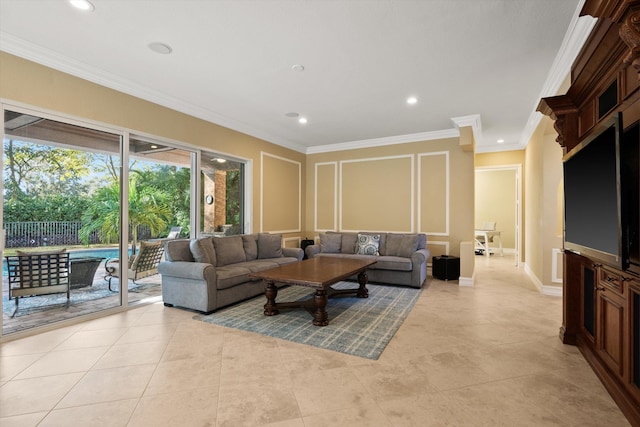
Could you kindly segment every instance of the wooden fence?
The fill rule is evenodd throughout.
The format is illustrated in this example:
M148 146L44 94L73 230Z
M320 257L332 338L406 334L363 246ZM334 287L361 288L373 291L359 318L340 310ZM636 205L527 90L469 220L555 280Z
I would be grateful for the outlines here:
M60 222L10 222L4 223L4 227L6 235L5 242L5 247L9 248L76 245L84 244L80 240L79 235L79 231L82 226L82 221L62 221ZM151 237L150 233L147 227L138 227L138 239L147 239ZM100 244L102 243L96 231L90 237L89 244Z

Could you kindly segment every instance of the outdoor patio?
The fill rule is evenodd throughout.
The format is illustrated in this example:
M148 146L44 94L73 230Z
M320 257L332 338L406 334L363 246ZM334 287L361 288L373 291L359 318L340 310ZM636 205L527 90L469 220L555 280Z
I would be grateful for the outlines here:
M119 278L112 279L112 288L115 292L109 291L107 283L104 278L105 274L104 261L102 261L95 272L92 285L75 288L71 288L70 299L68 306L65 293L20 298L19 308L14 317L10 317L15 307L15 300L8 300L8 278L3 276L2 286L3 316L3 334L5 335L48 324L119 306ZM145 278L137 280L135 284L129 279L128 294L129 305L134 304L153 298L156 302L161 299L161 277L159 273Z

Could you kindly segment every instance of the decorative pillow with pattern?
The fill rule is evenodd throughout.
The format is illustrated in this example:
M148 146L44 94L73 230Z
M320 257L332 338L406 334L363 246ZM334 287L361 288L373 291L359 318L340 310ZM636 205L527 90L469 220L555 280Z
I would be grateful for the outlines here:
M357 242L356 247L356 254L371 255L377 255L379 254L378 250L380 241L380 234L372 235L358 234Z

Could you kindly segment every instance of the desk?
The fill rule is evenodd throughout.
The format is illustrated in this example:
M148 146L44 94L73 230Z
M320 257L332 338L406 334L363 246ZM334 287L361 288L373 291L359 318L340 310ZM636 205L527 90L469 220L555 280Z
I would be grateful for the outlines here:
M488 257L490 256L490 250L489 243L490 239L496 240L498 241L499 249L500 256L503 256L503 247L501 237L501 232L496 230L475 230L475 249L484 251L484 255ZM481 237L485 240L481 241L477 237Z

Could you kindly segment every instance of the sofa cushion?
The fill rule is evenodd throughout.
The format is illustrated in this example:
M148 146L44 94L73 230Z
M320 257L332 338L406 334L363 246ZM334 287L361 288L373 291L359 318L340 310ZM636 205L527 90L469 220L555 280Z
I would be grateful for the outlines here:
M326 253L339 253L341 248L342 234L336 234L322 233L319 235L320 241L320 251Z
M404 271L412 271L412 267L413 268L411 259L406 257L390 256L379 256L375 265L375 269L387 270Z
M356 254L371 255L378 255L379 251L380 235L358 234L357 246L356 250Z
M241 235L234 235L236 236L218 237L213 237L213 244L215 249L216 259L217 261L216 266L223 266L247 261L243 244L243 240Z
M394 256L398 256L402 242L403 236L402 234L396 234L390 233L387 237L386 248L385 255Z
M278 234L260 233L258 236L258 259L278 258L282 256L282 237Z
M191 253L193 258L196 262L205 263L216 265L216 254L214 248L213 242L211 237L202 237L197 239L191 240L189 245Z
M195 261L192 253L190 247L191 239L176 239L165 243L165 251L164 253L166 261L180 261L191 262Z
M343 253L356 254L357 233L343 233L341 243L341 252Z
M374 255L350 254L338 253L318 253L315 257L329 257L347 259L356 259L369 261L369 260L373 261L377 261L378 256ZM378 264L374 264L366 268L369 269L376 269Z
M404 235L398 252L398 256L401 257L410 258L414 252L418 249L419 241L419 235Z
M400 234L388 233L386 240L386 250L384 255L391 256L405 257L409 258L417 250L419 242L419 236L416 234Z
M272 262L271 260L266 260L258 260L248 261L239 265L240 266L249 270L253 273L263 271L269 269L278 267L280 265L276 262ZM258 280L260 279L255 279Z
M242 235L244 249L247 261L251 261L258 258L258 234L250 234L248 235Z
M251 281L249 274L252 272L241 264L231 264L216 268L216 282L217 289L227 289L240 284Z

